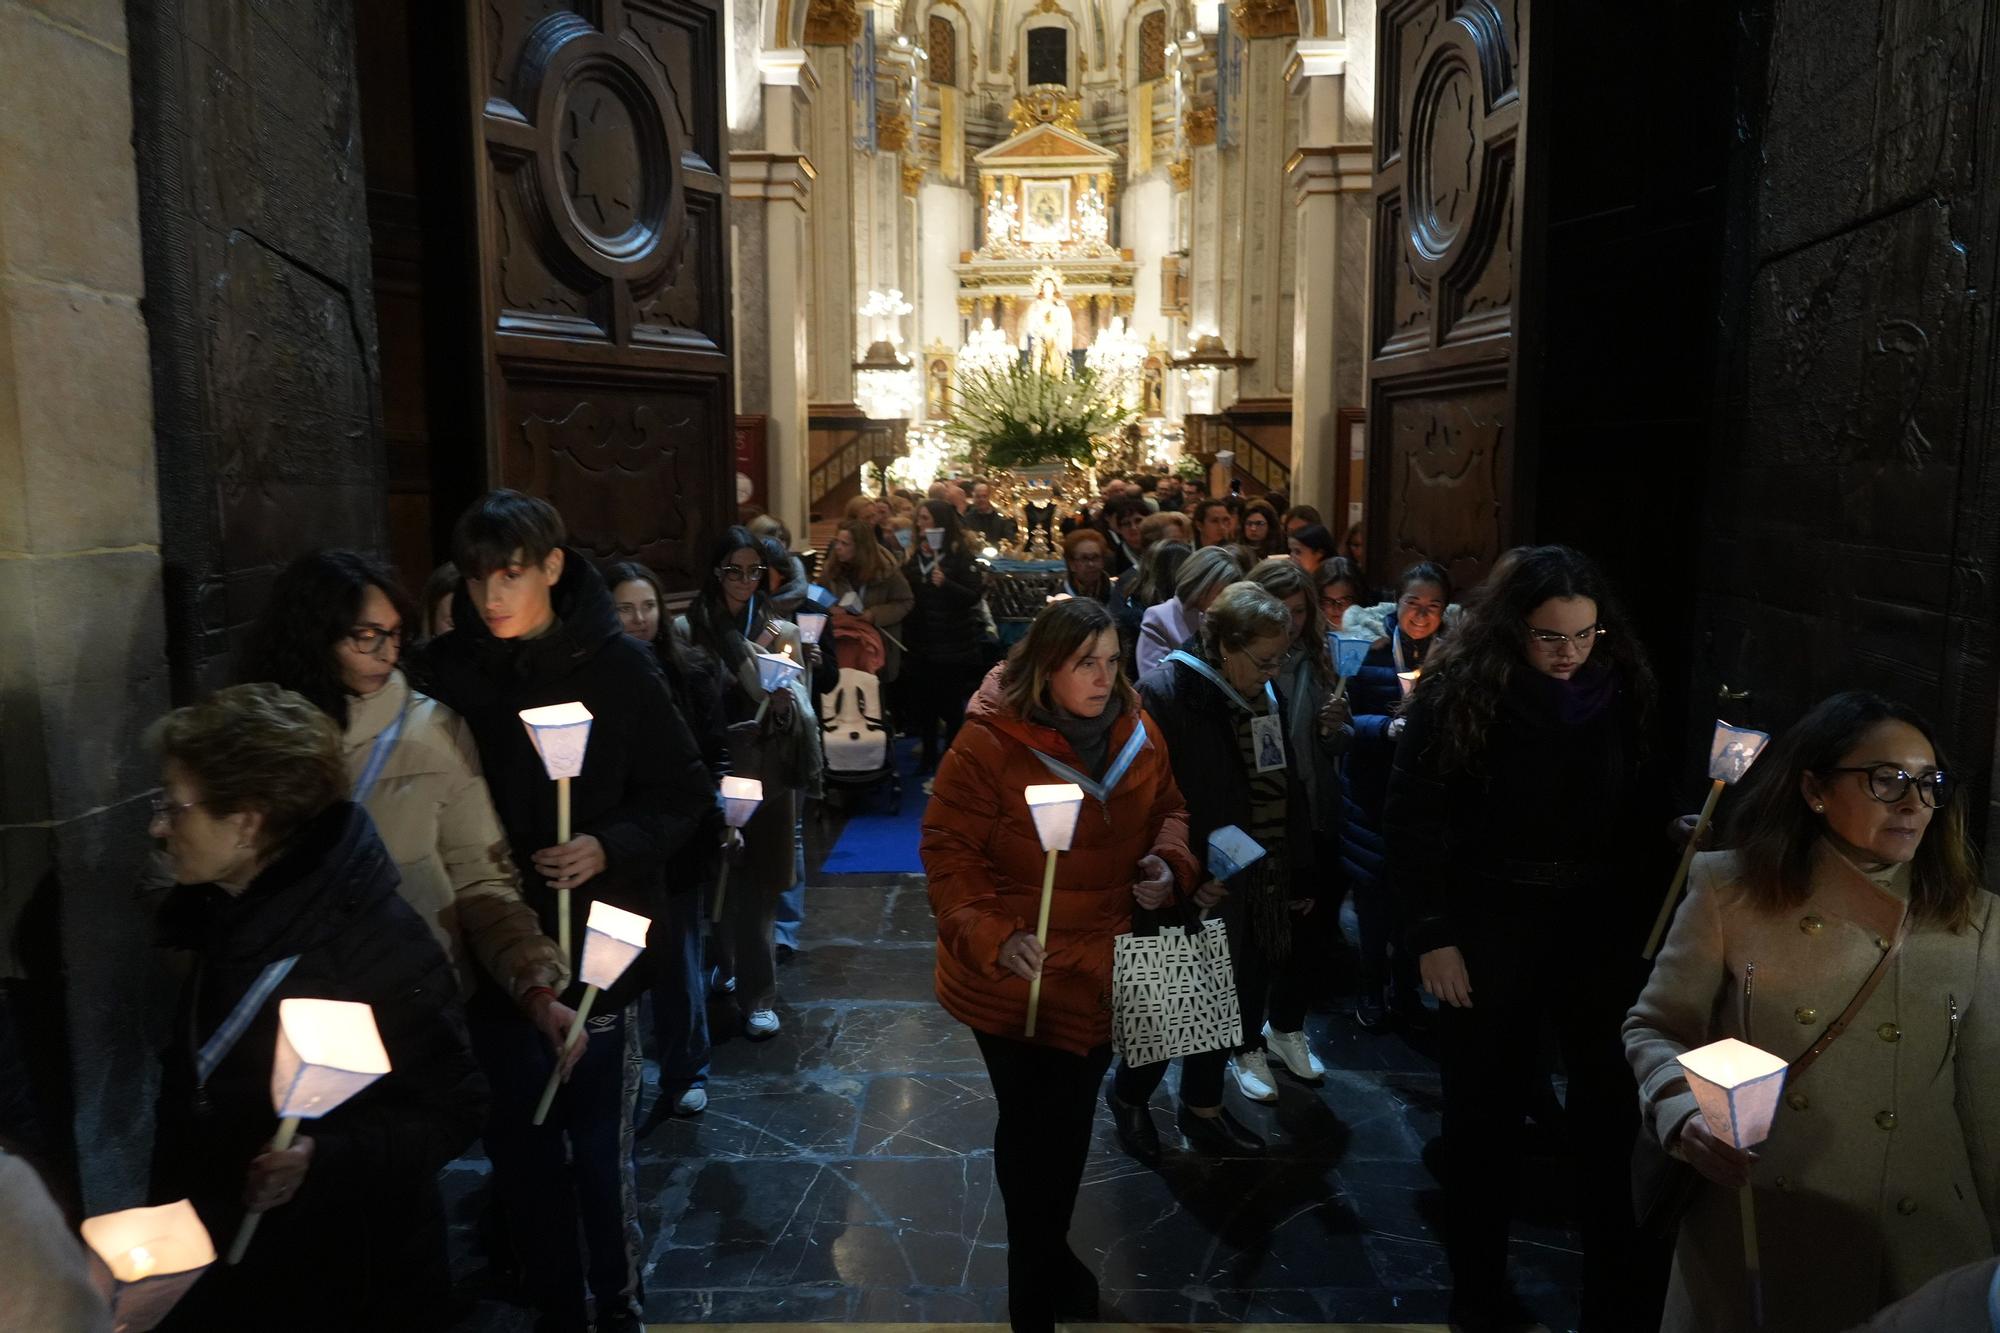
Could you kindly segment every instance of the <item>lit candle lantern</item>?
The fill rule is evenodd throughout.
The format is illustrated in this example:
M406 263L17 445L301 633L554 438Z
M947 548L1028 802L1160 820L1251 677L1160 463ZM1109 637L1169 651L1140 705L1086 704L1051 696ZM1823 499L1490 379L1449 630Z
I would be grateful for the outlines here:
M1678 1058L1708 1129L1716 1138L1744 1151L1769 1138L1788 1070L1787 1062L1768 1052L1730 1037L1681 1054ZM1747 1184L1738 1190L1741 1231L1752 1323L1759 1327L1764 1323L1760 1248L1752 1189Z
M1371 639L1329 632L1327 638L1329 652L1334 664L1337 679L1334 697L1344 697L1349 679L1358 673L1373 645Z
M763 799L763 787L760 780L731 775L721 779L721 795L723 800L725 823L732 829L739 830L746 826ZM722 921L730 863L726 855L719 868L716 894L711 917L712 923Z
M1421 676L1421 670L1412 670L1397 673L1402 695L1407 696L1414 690Z
M523 710L519 715L543 761L547 774L557 785L557 846L565 845L571 839L571 813L570 780L582 773L593 717L583 703L575 702ZM573 965L570 889L557 888L558 941L566 965Z
M1265 856L1267 850L1236 825L1229 825L1216 830L1209 835L1207 860L1210 876L1219 881L1226 881Z
M829 621L829 614L818 612L800 612L796 618L802 641L807 644L814 645L820 643Z
M1742 779L1771 740L1768 734L1718 721L1711 742L1709 769L1711 786L1694 828L1687 841L1644 951L1643 957L1649 961L1656 956L1703 835L1710 823L1724 788Z
M1024 795L1041 844L1046 854L1045 868L1036 934L1037 941L1046 948L1052 904L1053 884L1059 853L1070 850L1083 798L1082 788L1074 783L1029 785ZM1031 981L1024 1035L1031 1037L1035 1034L1038 1013L1041 978L1039 971Z
M600 901L592 901L587 922L580 973L587 986L531 1123L542 1126L560 1085L563 1059L580 1041L597 994L615 984L644 950L651 919Z
M143 1333L157 1326L217 1257L209 1234L188 1200L162 1206L132 1209L85 1219L80 1228L83 1241L104 1264L111 1277L110 1301L114 1333Z

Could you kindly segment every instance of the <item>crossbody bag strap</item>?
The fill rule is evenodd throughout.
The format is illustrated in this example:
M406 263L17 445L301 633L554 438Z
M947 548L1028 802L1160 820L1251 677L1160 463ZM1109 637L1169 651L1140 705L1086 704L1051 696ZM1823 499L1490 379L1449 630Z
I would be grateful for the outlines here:
M1792 1062L1786 1080L1788 1086L1793 1085L1846 1030L1878 988L1901 949L1910 931L1914 908L1906 908L1894 939L1844 1010L1828 1026L1804 1053Z

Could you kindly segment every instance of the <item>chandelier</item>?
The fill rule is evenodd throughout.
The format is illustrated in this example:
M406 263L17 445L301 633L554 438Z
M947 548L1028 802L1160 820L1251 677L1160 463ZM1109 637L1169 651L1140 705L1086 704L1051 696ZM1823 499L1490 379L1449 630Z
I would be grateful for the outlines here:
M972 333L958 351L956 369L961 384L974 377L982 377L1002 372L1019 359L1017 351L1003 330L997 328L989 318L982 320L980 328Z
M1076 209L1078 231L1085 244L1101 246L1107 242L1109 229L1109 217L1103 198L1095 185L1091 183L1077 200Z
M1147 346L1127 329L1123 317L1114 317L1110 324L1101 330L1086 353L1086 366L1095 374L1106 393L1128 408L1136 408L1139 403Z
M919 375L911 360L900 352L900 320L915 309L896 288L885 292L870 290L858 313L870 324L871 340L862 359L854 364L856 403L871 420L907 420L917 413L923 402Z

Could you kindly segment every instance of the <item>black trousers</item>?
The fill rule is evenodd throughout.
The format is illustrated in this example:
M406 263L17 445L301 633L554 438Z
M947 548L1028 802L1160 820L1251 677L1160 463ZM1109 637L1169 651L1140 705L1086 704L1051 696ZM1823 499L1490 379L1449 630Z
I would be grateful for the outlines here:
M1099 1090L1112 1056L1109 1044L1082 1055L974 1030L999 1107L994 1142L994 1168L1007 1219L1009 1306L1016 1328L1053 1327L1053 1294L1048 1281L1062 1267L1054 1260L1063 1253L1087 1156Z
M1587 899L1495 883L1488 887L1495 911L1469 924L1460 944L1472 989L1472 1008L1441 1008L1439 1030L1443 1102L1444 1233L1458 1301L1475 1308L1505 1292L1508 1232L1523 1159L1522 1124L1537 1084L1547 1078L1542 1034L1554 1030L1568 1078L1567 1125L1571 1139L1583 1256L1582 1327L1587 1331L1658 1327L1657 1305L1644 1323L1657 1256L1641 1243L1634 1220L1630 1176L1638 1119L1637 1086L1625 1060L1619 1027L1641 983L1636 947L1627 950L1622 931L1596 929Z
M967 706L984 673L978 662L935 662L915 653L905 657L900 681L906 708L905 723L920 741L922 766L928 768L953 743Z

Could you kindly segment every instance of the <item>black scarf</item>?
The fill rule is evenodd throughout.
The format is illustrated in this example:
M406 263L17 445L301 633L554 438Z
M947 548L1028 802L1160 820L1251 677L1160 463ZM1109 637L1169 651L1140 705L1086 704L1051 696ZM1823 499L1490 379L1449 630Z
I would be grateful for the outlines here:
M1047 709L1037 706L1031 709L1029 721L1058 731L1070 744L1082 762L1083 772L1094 779L1102 776L1110 759L1110 731L1123 710L1123 699L1114 691L1100 715L1088 718L1072 715L1052 701Z

